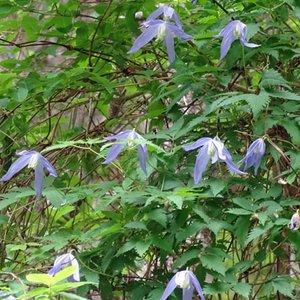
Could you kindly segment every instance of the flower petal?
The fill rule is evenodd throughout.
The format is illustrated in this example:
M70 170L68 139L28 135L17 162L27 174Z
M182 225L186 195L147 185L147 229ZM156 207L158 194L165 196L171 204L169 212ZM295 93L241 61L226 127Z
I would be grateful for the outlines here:
M106 140L122 139L128 138L126 137L131 134L134 131L132 130L125 130L127 131L123 131L115 135L110 136L106 137L103 138Z
M58 176L53 166L46 158L41 155L40 154L40 159L42 164L44 167L45 168L46 168L50 175L56 177Z
M78 282L80 281L79 264L76 258L70 253L69 254L70 265L72 266L76 266L74 267L76 268L73 274L69 277L68 276L68 281L71 282Z
M183 29L169 22L165 22L167 23L166 25L168 29L170 29L173 34L177 36L181 39L186 40L191 39L194 37L192 36L187 34L182 30Z
M144 144L141 144L137 145L137 146L139 157L140 165L145 174L146 175L147 175L146 164L146 160L148 155L148 151L146 145Z
M191 284L189 288L183 288L182 291L182 299L185 300L192 300L193 292L194 288L192 284Z
M197 155L196 160L196 162L194 170L194 180L195 184L197 184L201 181L203 172L204 172L210 159L210 157L208 154L208 144L204 145Z
M169 296L174 290L176 288L175 277L176 276L175 274L169 282L160 300L166 300Z
M7 172L0 180L1 181L6 181L10 180L13 176L21 170L27 165L28 165L29 161L30 161L31 155L23 155L15 161L10 167Z
M169 63L172 64L174 62L175 58L174 40L172 33L168 27L166 27L166 33L164 37L164 39L167 49Z
M162 23L158 20L159 21L149 21L148 25L150 26L146 27L145 28L145 29L142 33L135 41L133 45L129 51L128 50L128 54L131 54L136 52L141 48L151 41L158 33L158 29L161 24Z
M192 144L188 146L182 146L182 148L186 151L188 151L196 149L200 147L201 147L207 143L208 143L213 139L206 137L202 138L201 138L197 140L197 141Z
M190 271L190 278L192 282L193 285L197 291L198 294L202 300L205 300L205 298L203 294L202 289L198 280L196 276Z
M115 159L120 153L125 146L126 146L127 142L123 141L125 142L121 144L113 144L111 148L110 149L105 161L101 164L108 164Z
M237 168L237 167L231 159L226 159L225 162L228 168L234 173L242 175L246 175L247 173L242 171Z
M150 14L146 20L147 21L155 20L158 17L164 13L164 7L162 7L164 6L160 7L151 14Z
M37 196L38 199L41 199L42 195L43 184L44 176L44 168L42 162L39 160L34 170L35 170L35 175L34 186Z
M63 264L65 264L68 258L68 254L64 254L59 256L55 259L53 266L48 272L49 275L53 276L57 273L62 269Z
M230 32L230 33L223 37L221 44L221 49L220 60L224 58L227 54L230 49L232 44L236 38L236 37L233 32Z

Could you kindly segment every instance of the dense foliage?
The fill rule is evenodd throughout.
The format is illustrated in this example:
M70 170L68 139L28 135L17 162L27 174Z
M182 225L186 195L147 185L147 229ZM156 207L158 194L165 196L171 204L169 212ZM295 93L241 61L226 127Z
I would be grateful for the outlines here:
M298 68L300 61L300 0L232 0L164 1L179 14L185 34L194 38L185 40L175 39L176 60L169 65L167 44L155 38L134 53L127 54L142 31L141 24L156 8L160 1L146 0L53 1L1 0L0 5L1 52L0 95L0 114L1 176L5 175L12 163L16 162L18 151L33 150L42 154L54 167L58 176L50 176L45 172L42 198L36 195L33 170L27 167L0 185L0 293L24 299L87 299L99 294L103 300L118 299L160 299L167 284L176 272L188 268L195 274L201 284L206 299L300 299L299 267L300 233L287 227L289 220L299 206L300 136L300 72ZM261 137L266 147L256 174L253 166L246 170L246 175L230 173L221 153L218 162L206 166L199 184L194 183L193 174L198 150L185 151L182 147L190 145L200 138L217 136L230 153L233 162L242 170L244 165L238 163L245 155L250 144ZM234 41L225 57L220 60L221 38L213 38L232 20L239 20L248 26L247 41L261 46L247 47L238 39ZM74 273L75 266L64 268L54 276L48 274L57 256L72 252L80 265L80 282L63 281ZM121 153L108 164L103 164L115 140L105 138L133 128L142 137L123 141ZM149 153L146 162L147 173L140 166L139 155L142 148ZM170 299L181 299L181 289L175 289ZM28 159L27 164L32 167L36 161Z

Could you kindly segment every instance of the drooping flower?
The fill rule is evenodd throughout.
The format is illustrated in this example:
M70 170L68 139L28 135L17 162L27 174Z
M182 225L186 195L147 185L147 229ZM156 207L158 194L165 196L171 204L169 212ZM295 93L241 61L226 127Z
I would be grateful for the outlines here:
M244 175L248 173L240 171L234 163L230 154L218 137L212 138L205 137L199 139L191 145L187 146L183 146L183 150L188 151L193 150L202 147L199 151L196 158L196 162L194 170L194 181L196 185L202 180L202 175L206 168L210 159L212 164L216 163L219 160L224 161L229 169L234 173Z
M66 279L70 282L76 282L80 281L79 268L79 264L77 260L71 253L67 253L59 256L55 259L53 267L49 270L48 274L52 276L53 276L57 273L62 269L66 267L75 266L76 269L75 270L73 274Z
M226 55L230 49L232 44L236 39L240 39L240 41L243 46L252 48L259 47L260 45L252 43L248 43L246 40L247 31L247 27L245 24L238 20L234 20L222 29L218 35L213 38L216 38L223 37L221 45L221 50L220 59L223 59Z
M114 143L110 149L105 161L104 160L103 164L108 164L117 158L117 157L126 145L131 143L135 140L143 140L143 137L140 135L134 130L127 130L125 131L120 133L109 137L103 138L106 140L112 140L116 139L116 142ZM146 165L146 161L148 154L146 144L139 144L135 145L137 146L139 158L140 165L145 174L147 175Z
M243 159L238 162L240 163L244 163L244 172L252 166L254 166L254 171L255 175L257 175L257 171L262 159L263 155L264 155L266 146L264 141L263 138L259 138L253 142L249 147L245 156Z
M15 153L20 157L12 164L7 172L0 180L1 181L7 181L11 179L14 175L20 171L26 166L30 168L34 169L35 176L34 183L34 188L36 192L38 199L42 198L42 194L44 175L44 169L45 167L51 176L57 177L57 174L54 168L50 162L38 152L34 151L29 151L25 150Z
M175 58L174 41L174 36L178 36L181 40L187 40L192 38L192 36L185 33L182 28L182 25L178 16L174 9L166 5L162 5L162 6L152 13L143 24L142 28L143 32L135 41L128 53L131 54L137 52L141 48L151 41L155 37L157 37L157 40L163 40L163 41L167 48L168 58L170 64L174 62ZM155 19L160 16L163 15L163 20L159 19ZM171 22L173 19L175 23Z
M185 271L180 271L175 274L169 282L160 300L166 300L171 294L177 286L183 289L183 295L182 299L185 300L192 300L193 292L195 288L199 296L202 300L205 300L200 284L197 278L193 273L193 272L187 270Z
M152 13L146 20L147 21L155 20L156 19L160 16L162 15L163 16L163 20L168 21L174 20L175 23L177 27L182 28L182 25L179 17L175 10L171 7L167 5L163 4L159 7L159 8Z
M291 219L289 224L288 225L289 229L290 229L294 231L298 230L298 229L300 226L300 220L299 209L297 209L297 210L293 215Z

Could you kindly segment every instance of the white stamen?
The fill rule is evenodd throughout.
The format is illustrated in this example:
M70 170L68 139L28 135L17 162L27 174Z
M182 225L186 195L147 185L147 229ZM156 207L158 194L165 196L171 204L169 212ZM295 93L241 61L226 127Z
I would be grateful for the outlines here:
M186 288L187 290L190 286L190 282L189 271L181 271L176 273L175 280L176 285L177 285L181 288Z
M30 168L35 169L37 166L39 162L39 155L37 154L33 154L30 159L28 164L28 168Z
M237 24L233 30L233 32L237 39L238 37L239 39L241 32L241 30L239 29L241 29L239 25Z
M160 25L159 26L157 30L157 40L163 40L164 37L166 33L166 24L164 23Z
M209 144L207 152L207 153L211 158L215 153L215 147L212 141L210 141Z

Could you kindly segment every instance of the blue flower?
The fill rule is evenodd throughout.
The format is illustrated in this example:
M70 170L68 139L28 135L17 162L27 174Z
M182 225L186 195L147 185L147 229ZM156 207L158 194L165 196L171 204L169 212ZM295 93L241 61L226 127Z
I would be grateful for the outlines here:
M52 276L53 276L57 273L63 268L71 266L75 266L75 270L73 274L67 279L70 282L78 282L80 281L79 268L79 264L77 260L71 253L67 253L57 257L54 262L54 263L53 267L49 270L48 274Z
M238 163L244 163L244 171L248 169L252 166L254 166L254 170L256 176L257 175L257 171L259 166L261 162L261 160L265 152L265 143L263 139L261 138L259 138L252 143L248 149L246 154L245 157Z
M288 225L289 229L292 229L290 230L296 231L300 226L300 220L299 209L297 209L297 210L293 215L291 219L289 224Z
M0 293L0 299L5 300L15 300L16 298L15 297L10 295L8 297L7 293ZM4 297L6 298L1 298Z
M192 38L192 36L188 35L183 31L181 23L179 18L176 12L170 6L164 5L158 9L151 14L143 24L143 31L141 35L137 38L128 53L131 54L137 52L141 48L151 41L155 37L157 37L157 40L163 40L163 41L167 48L168 57L170 65L175 59L174 36L178 36L181 40L187 40ZM155 19L160 15L164 15L164 20ZM170 22L173 18L175 24Z
M194 181L196 185L201 181L203 172L204 172L210 159L212 164L216 163L219 160L224 161L229 169L234 173L244 175L248 173L240 171L234 163L230 154L218 137L212 138L205 137L199 139L191 145L187 146L183 146L184 151L190 151L202 147L198 153L196 158L196 162L194 170Z
M131 144L134 140L143 140L143 137L137 133L133 130L127 130L125 131L120 133L109 137L103 138L106 140L112 140L116 139L116 141L112 146L110 149L105 161L104 160L103 164L108 164L115 159L116 159L122 150L127 144ZM147 148L145 144L137 144L137 146L139 157L140 165L145 174L147 175L146 165L146 161L148 154Z
M7 181L11 179L14 175L20 171L26 166L33 169L35 173L34 188L36 193L39 200L42 196L43 183L44 175L44 169L45 167L51 176L57 177L57 173L51 163L44 157L39 153L35 151L29 151L26 150L15 153L20 156L10 167L6 174L0 179L0 181Z
M241 44L244 46L252 48L258 47L261 46L253 43L248 43L246 40L247 30L247 26L239 20L236 20L231 22L226 26L225 26L215 38L223 37L221 45L221 52L220 59L224 58L228 52L231 47L231 45L236 39L240 39Z
M155 20L158 17L162 15L163 15L164 22L165 21L169 21L174 20L175 23L177 27L182 28L182 25L180 19L178 15L174 9L167 5L163 4L149 16L146 20L147 21Z
M174 290L177 286L183 289L183 295L182 299L185 300L192 300L193 292L195 288L199 296L202 300L205 300L199 281L193 273L193 272L187 270L185 271L180 271L175 274L170 281L167 286L160 300L166 300L169 296Z

